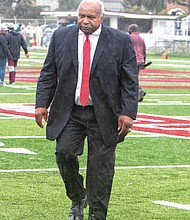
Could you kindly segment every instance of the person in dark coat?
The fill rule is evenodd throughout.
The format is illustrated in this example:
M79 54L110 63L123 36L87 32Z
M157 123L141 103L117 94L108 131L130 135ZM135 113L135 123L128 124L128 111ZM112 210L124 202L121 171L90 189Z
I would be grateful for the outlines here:
M104 11L103 3L99 0L83 0L78 7L78 25L56 29L53 35L46 58L37 83L35 119L38 125L43 128L42 120L47 121L46 134L47 139L52 140L56 139L56 160L60 173L65 185L67 195L72 202L68 219L71 220L84 220L84 209L86 202L89 206L88 220L105 220L106 218L114 174L115 156L115 152L117 143L123 141L128 132L132 129L133 122L136 118L138 102L138 75L136 58L134 48L130 37L125 33L102 24ZM87 141L88 151L86 182L86 188L83 175L79 171L79 163L78 156L83 154L85 140Z
M18 61L19 57L20 59L20 55L21 47L22 47L25 53L26 58L30 57L29 56L27 46L25 41L22 35L18 32L14 30L14 26L12 24L8 24L9 33L7 36L8 46L13 58L11 61L9 58L8 62L9 76L9 82L10 84L14 84L15 83L16 69Z
M9 30L7 27L0 27L0 86L6 86L5 80L5 76L6 66L7 58L12 59L11 53L10 52L8 48L7 42L5 37L7 34Z

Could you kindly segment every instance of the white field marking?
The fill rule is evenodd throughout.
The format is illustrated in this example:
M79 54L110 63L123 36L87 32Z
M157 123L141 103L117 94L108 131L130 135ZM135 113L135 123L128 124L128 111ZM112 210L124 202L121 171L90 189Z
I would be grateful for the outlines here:
M154 118L150 119L146 118L146 121L154 123L154 122L158 122L156 123L160 122L160 123L164 122L164 120L158 119L152 119ZM145 118L138 117L136 121L143 121L144 119Z
M10 95L14 96L15 95L35 95L34 91L33 93L0 93L0 95Z
M151 60L164 62L168 62L181 63L185 63L189 64L189 61L185 60L172 60L168 59L170 60L164 59L153 59L155 58L151 59Z
M146 116L153 116L160 117L168 119L168 118L175 119L176 118L177 119L179 117L187 117L185 116L172 116L160 115L150 114L146 113ZM139 118L141 115L145 115L145 113L138 113Z
M34 139L32 138L37 139L46 139L46 136L0 136L0 139ZM129 138L138 137L143 137L147 138L156 137L165 136L165 134L155 134L151 135L151 133L147 135L146 135L147 133L139 131L138 132L134 131L134 133L142 133L138 135L132 135L131 133L126 136L126 138L131 137Z
M185 210L189 210L190 212L190 204L180 204L172 202L164 201L153 201L154 204L157 204L171 207Z
M30 139L33 138L31 139L35 138L33 139L37 138L35 139L47 138L44 136L0 136L0 139Z
M3 115L7 117L0 117L1 120L7 120L20 119L18 118L23 119L27 119L34 120L34 118L26 116L19 116L18 114L18 116L10 114L8 114L0 113L0 115Z
M23 119L23 116L15 116L17 117L5 114L1 114L0 112L0 115L4 115L7 117L0 117L0 120L6 120L15 119L19 119L19 118Z
M189 104L190 102L186 101L188 102L179 100L176 101L172 100L174 101L163 100L165 101L161 100L157 101L161 104L168 104L172 105L179 104L179 105L183 104L181 105L185 104Z
M153 96L190 96L190 94L153 94L149 93L146 95ZM30 94L31 95L35 94L35 92L31 93L0 93L0 95L26 95ZM13 85L14 88L18 87L19 88L29 88L27 87L31 88L29 87L36 88L36 86L19 86Z
M133 133L129 133L125 138L149 138L160 137L164 137L168 136L166 137L181 138L186 138L186 137L170 136L172 135L160 134L148 132L136 131L131 130L133 131L130 131ZM31 138L38 139L46 139L46 136L0 136L0 139L33 139ZM139 133L141 134L134 135L134 133ZM188 136L187 139L190 139Z
M31 66L31 65L24 63L22 63L22 66L26 66L27 67Z
M189 114L188 116L166 116L165 117L173 119L173 118L178 119L186 120L187 118L187 120L190 119L190 118ZM163 120L155 120L156 121L160 122ZM165 116L163 116L159 115L157 116L163 117ZM137 120L141 119L140 118L139 116ZM151 120L154 121L154 118L153 120L151 119L150 118L150 122ZM140 113L137 114L142 115ZM147 113L146 115L148 115ZM146 120L147 120L147 119L146 118Z
M173 67L177 67L188 68L189 70L190 66L186 64L172 64ZM154 64L154 66L166 66L170 67L172 65L168 63L169 64L164 63L166 64L162 63L164 64Z
M40 47L38 48L44 50L44 52L39 53L41 52L32 52L31 50L30 54L33 55L46 55L47 53L47 49L44 49ZM25 56L23 55L25 55L23 51L21 51L21 55ZM176 61L177 61L177 60L176 59Z
M184 124L180 123L182 124L177 124L178 126L177 128L176 123L161 124L157 123L158 124L153 124L149 123L148 126L150 128L154 128L152 129L157 128L164 130L187 130L188 132L189 128L180 128L180 126L184 126L184 127L188 125L186 124ZM138 128L139 127L147 128L147 124L138 124ZM173 128L171 127L172 125L173 127Z
M149 132L145 131L147 132L137 131L137 133L141 133L147 135L145 134L149 134L151 136L146 135L148 136L139 136L141 137L145 138L143 137L150 137L148 138L155 137L166 137L171 138L186 139L190 139L190 137L180 136L173 135L169 134L171 135L165 134L160 134L152 132ZM132 134L131 137L133 137ZM128 135L127 137L129 137ZM135 138L135 135L134 136Z
M190 96L190 94L153 94L149 93L146 95L155 96Z
M19 118L23 119L27 119L34 120L34 118L33 117L18 115L8 114L4 113L0 113L0 115L3 115L8 117L6 118L7 117L2 117L1 120L7 119L11 119L11 120L15 119L19 119Z
M36 63L40 63L41 64L42 63L43 65L44 60L42 59L43 60L39 60L29 59L31 60L27 60L27 61L29 63L33 62ZM21 59L18 60L21 62L26 62L26 61L26 60L21 58Z
M0 147L4 146L5 144L1 142L0 143Z
M184 168L190 168L190 165L169 165L167 166L131 166L119 167L115 167L115 170L119 170L136 169L163 169ZM23 169L7 170L0 170L0 173L9 173L26 172L47 172L58 171L58 168L48 168L44 169ZM80 170L86 170L86 168L80 168Z
M141 105L150 106L154 106L158 105L165 106L180 106L178 105L182 106L181 105L185 106L189 106L190 104L190 103L186 103L176 102L171 103L173 102L164 102L150 103L140 103L142 102L138 103ZM154 101L153 99L152 101Z
M0 151L5 152L12 153L27 154L33 155L37 155L37 153L30 151L24 148L0 148Z
M142 132L143 133L138 135L133 135L131 132L134 132L132 131L131 130L130 134L129 134L124 138L147 138L160 137L164 137L167 135L163 134L158 134L146 135L147 133ZM137 133L141 133L141 132L137 132Z
M7 84L6 87L17 88L31 89L32 88L36 89L36 86L32 86L31 84L31 86L19 85L14 85L10 84L12 85ZM15 94L15 93L14 92L14 94Z

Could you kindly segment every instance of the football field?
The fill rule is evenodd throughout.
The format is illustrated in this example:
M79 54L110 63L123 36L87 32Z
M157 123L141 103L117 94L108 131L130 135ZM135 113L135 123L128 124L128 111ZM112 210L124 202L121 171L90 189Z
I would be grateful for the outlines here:
M125 141L117 145L115 175L107 220L190 220L190 65L189 58L175 57L170 57L166 60L162 60L159 56L148 55L146 60L153 61L152 65L140 72L140 84L147 93L143 101L139 104L138 115L131 133L126 137ZM55 157L55 142L45 140L45 129L41 129L35 124L34 115L34 110L36 83L45 55L47 51L31 51L29 60L24 59L23 53L17 69L16 85L8 85L8 73L6 77L7 87L0 87L0 215L0 220L66 220L71 203L65 194L65 189L56 166ZM81 171L85 176L87 150L85 145L84 154L79 158ZM85 208L85 220L87 220L88 208Z

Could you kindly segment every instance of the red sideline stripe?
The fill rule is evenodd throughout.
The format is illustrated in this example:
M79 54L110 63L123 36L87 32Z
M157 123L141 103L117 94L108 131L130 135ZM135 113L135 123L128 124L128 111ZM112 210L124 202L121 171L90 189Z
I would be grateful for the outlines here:
M190 86L179 86L181 85L177 86L173 86L167 85L168 86L156 85L142 85L143 88L154 88L169 89L190 89Z
M7 110L0 108L0 113L9 114L17 115L18 117L18 115L21 116L34 117L34 114L25 112L20 112L13 110Z
M36 79L31 79L27 78L29 79L26 78L24 79L16 79L17 82L30 82L37 83L37 79L38 81L37 77Z
M41 70L43 68L37 67L35 68L19 68L19 71L28 71L33 70L38 71L36 70Z
M16 72L16 76L19 75L19 76L26 75L28 75L26 77L30 76L31 75L40 75L40 72ZM8 76L10 74L7 73L6 75Z
M169 82L169 83L173 82L177 82L190 83L190 78L140 78L140 81L145 82Z
M158 73L164 74L162 73L167 74L190 74L190 72L189 71L185 71L171 70L160 70L148 69L144 69L142 70L141 70L140 74L143 73L141 74L150 73L155 73L160 74Z

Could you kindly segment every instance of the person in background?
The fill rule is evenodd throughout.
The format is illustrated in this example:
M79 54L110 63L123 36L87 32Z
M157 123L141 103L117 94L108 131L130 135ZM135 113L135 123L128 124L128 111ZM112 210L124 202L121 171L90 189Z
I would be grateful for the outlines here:
M177 14L175 21L175 35L182 35L181 24L182 24L182 20L179 14Z
M37 25L35 32L36 32L36 45L37 47L41 47L42 45L42 41L43 31L40 25Z
M53 34L47 55L37 83L35 119L38 125L43 129L43 120L47 121L46 134L46 138L50 140L56 139L56 161L66 189L66 193L72 202L68 218L68 220L84 220L84 208L87 202L89 209L88 220L106 220L114 173L115 157L115 151L118 142L124 141L125 137L132 128L133 122L136 118L138 103L138 75L136 58L133 44L129 36L123 32L109 27L102 24L103 20L104 8L102 1L98 0L82 0L78 7L78 25L61 28L57 29ZM79 171L79 163L78 156L83 155L85 139L87 140L88 153L87 160L86 184L84 184L84 177Z
M6 37L6 38L8 42L8 47L11 53L12 57L12 59L8 59L9 78L9 82L10 84L14 84L15 83L16 69L18 61L19 57L20 59L20 55L21 47L22 47L25 53L26 58L30 57L29 56L27 46L25 41L22 35L18 32L14 30L14 25L10 24L8 24L9 33Z
M0 86L6 86L5 80L5 76L6 66L7 58L9 59L13 59L12 58L11 54L8 48L7 42L5 37L8 33L9 29L6 27L0 27Z
M22 28L22 24L19 24L17 28L16 29L17 32L21 32Z
M128 31L130 35L132 41L135 49L137 62L138 66L138 72L140 73L141 68L142 68L146 61L146 47L144 39L139 35L139 30L138 25L134 24L132 24L128 27ZM143 88L139 87L139 99L138 97L139 102L142 102L144 97L146 94L146 92L141 89Z

